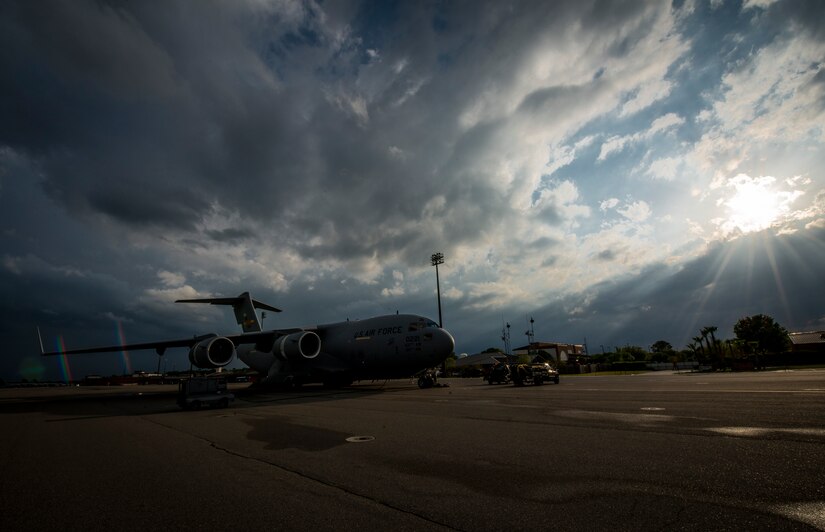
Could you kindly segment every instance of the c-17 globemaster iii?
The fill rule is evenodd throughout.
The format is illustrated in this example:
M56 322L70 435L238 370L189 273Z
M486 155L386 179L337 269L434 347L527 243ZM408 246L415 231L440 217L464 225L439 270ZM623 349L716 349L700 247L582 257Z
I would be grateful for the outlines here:
M44 353L41 345L41 355L48 356L154 349L161 356L166 349L184 347L189 349L189 359L193 366L206 369L222 368L237 358L261 375L263 384L285 385L321 382L330 386L344 386L356 381L408 377L441 364L454 351L454 338L429 318L410 314L396 314L301 328L262 330L255 309L281 312L277 308L253 299L247 291L236 297L177 300L182 303L206 303L214 305L231 305L244 333L232 335L207 334L190 338L125 345L106 346Z

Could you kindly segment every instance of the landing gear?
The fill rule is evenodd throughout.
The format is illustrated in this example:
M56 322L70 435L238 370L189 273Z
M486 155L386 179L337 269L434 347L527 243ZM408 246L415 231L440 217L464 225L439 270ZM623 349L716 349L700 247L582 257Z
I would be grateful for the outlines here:
M418 380L418 384L419 388L423 389L435 387L447 387L449 384L442 384L438 382L437 372L433 370L425 370L421 375L420 373Z
M432 372L428 371L421 375L418 380L418 384L419 388L424 389L433 387L437 382L437 377Z

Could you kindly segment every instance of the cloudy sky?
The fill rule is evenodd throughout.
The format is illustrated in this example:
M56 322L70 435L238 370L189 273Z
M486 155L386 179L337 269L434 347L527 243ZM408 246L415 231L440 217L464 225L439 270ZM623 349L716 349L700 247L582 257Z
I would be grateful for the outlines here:
M587 343L592 353L626 344L647 346L662 338L681 349L704 326L717 325L719 338L732 337L732 325L743 316L766 312L789 330L825 329L825 13L819 1L694 1L378 2L263 0L217 2L20 1L0 6L0 377L61 377L58 360L40 360L35 328L39 324L49 349L60 340L70 347L172 338L237 329L228 309L172 304L176 298L236 295L245 291L286 311L266 319L267 326L286 327L369 317L398 310L438 318L431 253L445 253L440 272L445 327L454 334L458 354L501 346L501 324L511 322L512 345L523 345L529 317L534 317L537 340ZM73 374L155 368L156 356L151 353L74 357ZM182 352L168 355L166 369L188 367Z

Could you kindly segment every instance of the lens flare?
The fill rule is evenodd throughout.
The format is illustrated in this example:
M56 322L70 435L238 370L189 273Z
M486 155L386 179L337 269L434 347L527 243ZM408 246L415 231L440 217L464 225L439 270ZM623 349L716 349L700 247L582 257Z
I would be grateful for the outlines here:
M125 374L131 375L133 371L131 366L129 354L126 349L122 349L121 352L124 366L125 370ZM122 322L118 321L117 324L118 341L121 346L125 346L126 344L124 333L123 334Z
M68 360L65 354L63 354L65 351L65 345L61 334L57 339L57 350L60 354L60 363L63 379L67 384L73 383L73 379L70 368Z

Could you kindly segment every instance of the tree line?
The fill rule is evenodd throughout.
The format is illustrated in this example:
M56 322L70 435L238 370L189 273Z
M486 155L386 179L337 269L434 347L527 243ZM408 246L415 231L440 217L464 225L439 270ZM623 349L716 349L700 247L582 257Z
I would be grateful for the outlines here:
M768 315L759 314L739 319L734 326L735 339L720 339L716 337L718 326L704 326L683 351L677 351L667 340L659 340L652 344L648 350L635 346L616 347L614 352L594 354L590 361L597 363L648 362L669 362L673 363L692 360L704 365L719 367L726 367L729 361L739 359L751 359L759 366L760 357L770 354L782 353L788 349L790 342L788 331Z

